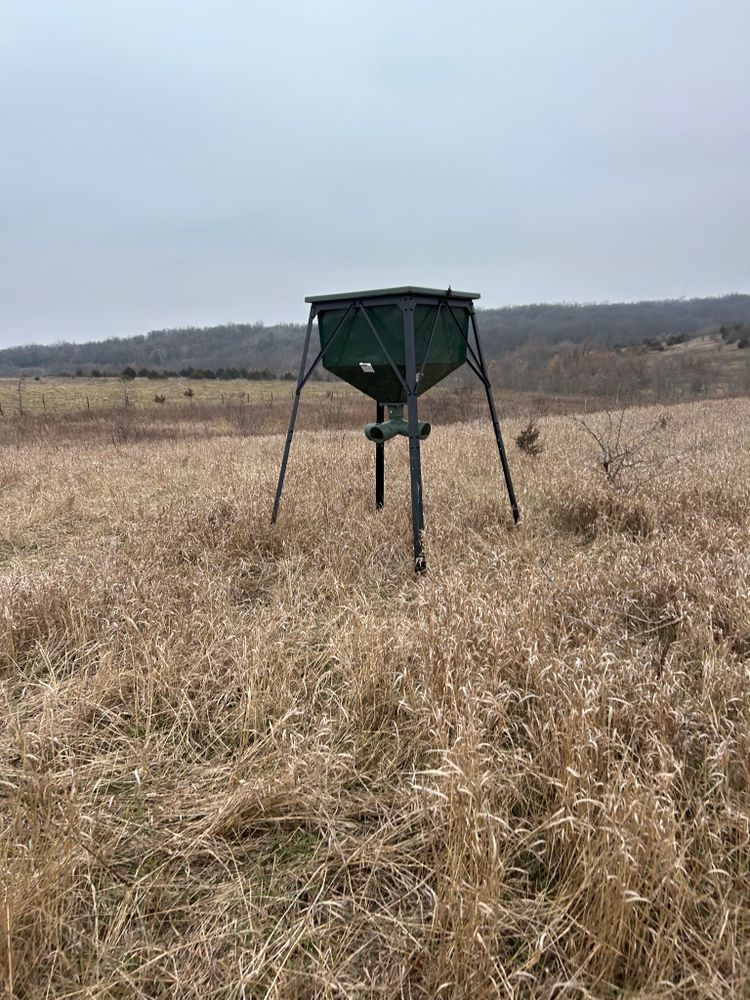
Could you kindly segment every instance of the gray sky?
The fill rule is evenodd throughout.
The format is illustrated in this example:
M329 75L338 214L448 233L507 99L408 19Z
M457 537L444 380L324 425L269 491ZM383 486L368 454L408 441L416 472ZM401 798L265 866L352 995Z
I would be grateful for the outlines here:
M450 0L274 0L0 0L0 345L123 335L183 324L304 319L304 294L408 283L478 289L485 305L556 300L613 300L750 291L750 2L746 0Z

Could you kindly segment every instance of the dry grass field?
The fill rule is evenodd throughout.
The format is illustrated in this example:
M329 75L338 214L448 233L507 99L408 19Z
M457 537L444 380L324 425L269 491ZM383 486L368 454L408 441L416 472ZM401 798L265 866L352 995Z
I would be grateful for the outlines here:
M731 400L626 412L620 437L643 440L634 465L607 481L587 430L564 415L541 420L544 453L531 459L512 445L522 420L507 419L505 430L524 523L513 529L488 422L437 426L423 449L428 575L416 578L411 569L406 442L386 446L386 509L372 509L372 449L359 430L325 429L296 436L279 524L268 521L283 440L279 434L91 437L9 434L0 452L0 976L10 997L360 998L365 997L743 997L750 988L750 400ZM612 433L602 413L586 419L598 434Z
M28 380L20 381L0 378L0 446L71 442L88 445L144 443L155 440L260 435L286 433L295 383L280 381L230 381L174 379L156 382L142 377L126 382L112 378L56 378L39 381ZM304 411L308 427L327 429L352 429L374 418L374 403L344 382L311 380L304 389ZM485 395L476 379L467 384L456 378L430 392L420 403L422 418L446 424L487 417ZM567 413L586 407L586 398L576 394L549 395L536 392L502 391L503 412L517 415ZM164 396L164 403L156 403L154 395ZM185 398L187 389L194 394Z
M62 377L48 376L39 380L29 379L0 378L0 407L6 417L41 415L46 414L55 415L87 410L99 411L124 406L126 402L131 407L152 409L160 407L154 397L165 396L165 407L186 407L193 404L261 403L268 405L283 400L288 409L295 387L295 381L231 380L170 378L154 380L142 377L124 381L119 378ZM332 387L329 383L312 381L308 386L307 395L318 396L329 393ZM335 387L341 395L355 392L339 382ZM188 390L193 392L192 398L184 396Z

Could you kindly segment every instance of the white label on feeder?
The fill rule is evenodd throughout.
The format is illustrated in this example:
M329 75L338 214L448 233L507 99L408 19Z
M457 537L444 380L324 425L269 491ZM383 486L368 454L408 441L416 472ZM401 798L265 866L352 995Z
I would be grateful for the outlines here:
M364 373L374 373L374 369L372 364L368 362L360 362L360 367Z

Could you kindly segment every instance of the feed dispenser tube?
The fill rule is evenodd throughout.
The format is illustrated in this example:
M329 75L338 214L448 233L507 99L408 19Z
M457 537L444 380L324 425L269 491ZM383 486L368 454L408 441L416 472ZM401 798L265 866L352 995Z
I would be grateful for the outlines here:
M365 424L364 433L367 439L377 444L381 444L398 435L409 437L408 421L403 416L404 404L388 404L389 420ZM419 440L423 441L427 439L431 431L431 424L426 421L418 420L417 424Z

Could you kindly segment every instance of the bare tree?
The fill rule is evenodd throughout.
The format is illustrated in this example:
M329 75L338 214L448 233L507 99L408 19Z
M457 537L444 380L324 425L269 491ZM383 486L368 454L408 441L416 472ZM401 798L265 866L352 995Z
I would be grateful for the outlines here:
M626 475L635 470L653 466L662 459L651 450L655 440L669 425L670 417L663 413L655 420L642 429L633 429L630 420L626 419L627 410L623 409L616 413L606 410L604 427L597 430L590 424L590 419L574 416L573 420L582 427L597 446L597 464L604 474L609 484L614 487L623 486Z
M457 406L460 421L464 422L471 419L473 412L476 387L473 381L466 381L455 389L453 393Z

